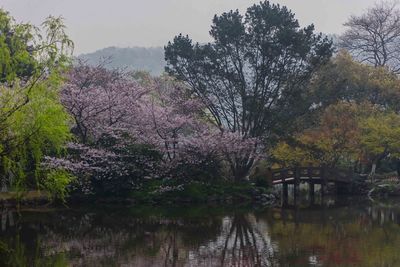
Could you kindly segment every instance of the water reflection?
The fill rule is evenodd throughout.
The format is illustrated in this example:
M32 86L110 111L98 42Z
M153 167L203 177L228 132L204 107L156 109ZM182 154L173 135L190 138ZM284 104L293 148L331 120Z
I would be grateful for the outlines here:
M7 229L7 225L9 225L11 227L15 226L14 225L14 214L12 210L4 209L1 213L1 230L4 231Z
M192 251L192 256L191 266L275 266L274 253L274 247L268 235L267 225L259 220L258 222L254 215L235 214L235 215L223 218L222 230L216 239L208 242L201 246L197 252Z
M269 209L250 212L242 211L230 212L212 209L205 207L167 210L137 209L103 209L43 211L26 211L19 214L9 210L1 211L2 228L0 234L0 266L245 266L400 266L400 255L397 251L400 246L400 207L399 202L381 204L359 203L351 200L348 205L327 208L323 206L306 209Z

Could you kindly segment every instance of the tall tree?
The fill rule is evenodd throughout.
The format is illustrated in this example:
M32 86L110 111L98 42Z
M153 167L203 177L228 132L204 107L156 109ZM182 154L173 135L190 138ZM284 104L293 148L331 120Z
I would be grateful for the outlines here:
M3 190L6 185L25 186L29 181L31 185L39 185L40 181L25 178L37 178L40 170L40 162L45 154L58 152L69 137L69 117L59 101L58 89L62 81L62 74L69 65L73 44L66 34L62 18L48 17L40 28L28 24L16 23L6 11L0 9L0 174Z
M359 16L351 16L349 20L343 25L347 27L346 31L341 37L340 46L353 54L355 58L362 62L371 64L376 67L381 66L386 66L396 73L400 73L400 11L396 6L395 2L387 1L383 1L368 9L366 13Z
M215 42L204 44L194 43L188 36L178 35L165 48L165 56L167 64L166 71L187 83L193 93L201 99L207 108L207 114L213 123L217 125L222 132L228 131L238 134L242 139L255 138L267 140L275 134L283 134L282 127L290 128L290 123L296 116L309 108L306 101L301 101L305 87L313 73L318 67L329 59L332 53L332 42L320 35L315 34L313 25L301 29L293 13L285 7L265 1L248 8L244 16L240 14L238 10L224 13L214 17L210 33ZM247 155L239 155L229 162L236 180L240 180L246 176L255 162L254 152ZM259 145L254 147L253 152L260 149Z

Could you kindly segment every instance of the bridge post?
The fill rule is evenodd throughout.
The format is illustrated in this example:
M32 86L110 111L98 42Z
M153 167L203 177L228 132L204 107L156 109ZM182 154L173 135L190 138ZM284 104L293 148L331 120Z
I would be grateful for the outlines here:
M296 206L298 197L299 192L300 178L300 169L296 166L293 171L294 173L294 193L293 191L294 197L294 203Z
M307 169L308 175L309 195L310 204L313 205L315 204L315 195L314 193L315 191L313 177L313 168L309 167Z
M325 194L327 182L327 177L326 177L327 175L325 165L322 165L320 172L321 184L321 200L323 203L323 198ZM323 204L322 202L321 204Z
M283 184L282 182L282 204L283 206L287 206L288 204L288 184L284 182Z
M309 196L311 205L314 205L315 203L315 189L314 182L310 180L309 183Z
M282 204L283 206L287 206L288 202L288 184L286 182L286 176L284 171L281 172L282 189Z

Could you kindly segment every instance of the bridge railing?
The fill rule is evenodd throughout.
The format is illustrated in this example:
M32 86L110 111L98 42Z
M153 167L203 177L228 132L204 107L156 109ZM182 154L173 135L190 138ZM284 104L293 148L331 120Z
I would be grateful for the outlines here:
M333 168L319 167L297 167L293 168L288 168L278 169L272 170L272 183L283 183L289 181L296 180L296 182L300 182L300 180L316 179L342 182L349 182L350 177L352 177L352 173L348 170L342 170Z
M304 177L310 178L311 177L320 177L322 172L322 167L299 167L295 168L289 168L272 170L272 180L274 181L278 180L296 178L297 175L299 178Z

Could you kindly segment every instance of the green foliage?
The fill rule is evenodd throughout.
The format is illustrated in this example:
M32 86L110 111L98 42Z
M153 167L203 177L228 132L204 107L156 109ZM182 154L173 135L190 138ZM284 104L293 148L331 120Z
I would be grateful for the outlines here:
M250 202L255 196L254 192L257 191L264 193L268 193L268 190L263 186L257 187L248 182L234 183L219 180L208 182L203 182L195 181L183 183L180 181L173 179L168 179L166 180L151 180L144 182L142 187L138 191L131 192L130 196L135 202L144 203L158 203L162 205L173 203L230 203L232 202L244 204Z
M70 58L73 48L73 43L68 37L65 32L65 26L61 17L55 17L49 16L42 24L41 29L31 24L16 23L6 10L0 9L0 48L0 83L9 83L13 84L19 80L26 81L29 87L30 82L35 81L50 73L63 72L70 63Z
M0 32L5 34L0 35L0 68L0 174L2 185L7 184L15 189L21 190L29 188L41 188L43 180L47 187L51 184L57 185L56 191L61 191L56 181L44 181L43 176L41 163L44 156L62 153L62 149L66 142L71 139L69 127L71 121L69 116L60 102L59 89L63 82L62 76L69 66L73 44L65 33L65 27L62 22L62 18L49 17L42 25L42 30L30 24L18 24L4 11L0 9ZM60 185L66 181L60 181Z
M58 96L58 83L49 80L36 84L29 93L30 101L12 114L6 121L8 135L4 138L0 149L0 153L3 157L3 161L8 163L3 166L5 172L10 174L14 179L10 182L11 186L19 187L34 186L38 181L32 181L32 178L37 177L40 169L40 165L44 155L49 155L63 152L62 148L66 141L70 140L69 122L70 118L59 101ZM4 86L2 89L7 90ZM2 107L7 108L7 106Z
M20 232L16 236L7 243L0 242L0 266L24 267L28 266L43 267L64 267L69 265L65 254L61 253L47 257L43 257L43 255L38 247L42 245L40 239L37 239L32 243L28 245L23 241ZM32 246L36 248L35 250L31 250Z
M271 187L271 182L272 181L268 180L268 176L259 174L257 175L255 175L251 178L254 180L255 186L264 188L268 188Z
M400 85L398 76L391 72L387 69L382 67L377 68L357 62L345 51L340 51L335 57L331 59L329 63L322 67L314 76L310 89L310 98L322 108L324 108L342 101L359 103L368 102L381 107L396 110L400 110Z
M357 62L345 51L340 51L329 63L323 66L315 73L308 92L309 97L314 103L314 107L304 121L306 127L277 145L272 153L273 158L283 165L296 165L325 164L338 167L348 167L352 166L364 173L365 167L372 167L372 174L380 161L386 158L396 159L399 154L399 143L397 139L399 135L399 125L400 117L397 115L400 109L400 81L397 75L383 67L375 67ZM385 169L390 172L393 169Z
M64 170L52 170L45 174L42 184L43 189L47 191L53 199L59 199L65 202L65 200L68 195L68 186L75 178L75 177L71 175L71 174Z
M393 156L399 156L400 152L400 115L393 112L379 112L359 121L362 132L361 139L361 144L366 152L374 157L381 155L386 155L390 154Z
M29 41L32 40L32 33L34 29L32 25L26 24L15 24L13 20L6 11L0 9L0 83L14 81L16 78L27 79L33 75L37 66L37 62L33 54L33 48Z
M294 136L290 142L282 142L277 145L273 152L273 158L284 165L292 166L297 164L302 165L317 165L324 164L333 167L344 161L350 161L356 159L359 154L359 128L357 127L358 121L363 115L364 111L372 109L369 104L358 105L354 103L340 102L329 106L319 115L315 125L305 130L296 136Z

